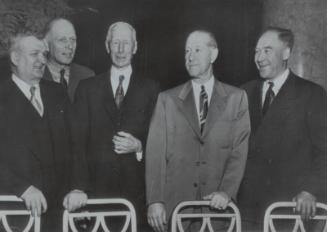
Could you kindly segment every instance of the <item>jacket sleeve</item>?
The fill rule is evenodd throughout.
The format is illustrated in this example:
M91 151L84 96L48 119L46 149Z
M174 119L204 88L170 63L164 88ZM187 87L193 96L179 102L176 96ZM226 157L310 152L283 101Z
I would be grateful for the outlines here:
M308 136L310 137L311 145L311 159L312 161L310 171L305 177L303 183L302 190L309 192L317 197L318 196L322 196L326 197L326 192L327 168L327 102L327 94L322 88L318 87L312 91L311 98L309 102L309 109L306 115L306 125L308 129Z
M227 193L231 198L235 199L241 181L243 177L246 162L247 158L248 148L248 142L250 134L250 120L249 116L247 95L246 95L245 91L242 91L240 98L239 104L237 104L237 113L233 120L232 138L231 151L228 159L226 163L222 181L219 187L219 191L223 191Z
M165 107L165 101L161 93L158 98L154 113L151 121L150 126L147 142L146 155L146 186L147 204L150 204L158 202L163 202L164 200L165 179L166 175L166 154L167 146L167 127Z
M83 85L83 80L77 88L75 95L75 101L73 105L71 110L70 115L72 142L72 152L73 156L72 161L72 171L71 190L76 189L87 191L91 191L91 186L89 173L89 169L86 155L87 145L87 137L89 133L89 119L87 91L86 85Z

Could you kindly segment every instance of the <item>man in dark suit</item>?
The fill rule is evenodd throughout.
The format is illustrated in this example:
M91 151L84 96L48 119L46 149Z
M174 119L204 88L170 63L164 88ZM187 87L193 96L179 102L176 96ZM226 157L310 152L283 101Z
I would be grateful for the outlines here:
M168 222L174 208L179 202L189 200L209 200L211 208L225 209L231 198L235 199L244 171L250 132L250 123L248 110L247 97L244 91L221 82L215 79L212 66L218 55L218 49L216 41L213 35L206 31L195 31L188 36L185 48L185 66L192 80L175 88L160 93L149 131L146 154L146 183L149 224L158 232L170 231L167 228ZM192 220L184 227L188 227L187 231L199 231L201 226L198 221ZM225 227L220 223L213 223L216 231Z
M62 18L58 18L51 21L47 26L46 40L49 48L49 59L46 69L45 67L44 78L48 80L54 81L61 84L67 91L70 98L71 102L73 102L74 94L79 82L84 79L94 76L94 72L86 67L72 62L75 54L76 48L76 35L74 27L72 23L66 19Z
M42 231L60 231L62 202L64 195L69 189L67 178L69 172L71 159L70 148L70 136L68 130L66 114L66 107L69 103L68 96L59 84L41 79L45 68L47 51L44 41L36 37L33 32L23 31L11 37L10 56L12 75L0 85L0 165L0 188L1 194L12 194L23 199L27 208L35 215L41 216ZM18 229L22 232L22 224L18 223Z
M327 106L326 93L320 86L299 77L289 70L287 66L293 45L294 39L293 33L289 30L278 28L269 28L261 34L257 43L255 53L255 62L262 79L249 82L244 87L248 94L252 132L250 139L248 158L244 178L242 182L238 198L243 220L243 230L248 231L262 231L263 218L265 209L272 203L278 201L296 201L296 212L300 213L303 219L308 219L315 215L317 199L321 197L327 176Z
M90 196L97 197L121 197L130 200L136 208L140 225L142 224L145 205L144 166L144 148L150 119L157 96L158 88L154 82L144 78L131 67L132 58L137 50L136 32L132 26L124 22L116 22L109 27L105 44L112 61L111 69L107 72L90 79L82 81L78 87L75 95L73 131L74 143L74 154L76 155L74 189L88 191ZM66 197L66 206L70 211L82 205L86 198L81 193L74 191Z

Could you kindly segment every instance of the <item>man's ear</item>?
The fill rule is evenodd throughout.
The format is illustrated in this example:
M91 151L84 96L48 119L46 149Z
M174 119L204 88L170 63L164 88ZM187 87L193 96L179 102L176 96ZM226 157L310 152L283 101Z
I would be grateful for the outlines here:
M19 55L17 51L12 51L10 54L10 59L12 63L16 66L18 65L19 59Z
M133 54L136 54L137 48L137 41L134 42Z
M283 55L283 60L288 60L290 57L291 51L289 47L288 47L284 49L283 52L282 57Z
M110 46L109 48L110 44L109 46L109 41L106 40L105 43L106 50L109 55L110 53Z
M218 48L212 48L211 51L211 63L215 63L213 62L217 59L219 52Z

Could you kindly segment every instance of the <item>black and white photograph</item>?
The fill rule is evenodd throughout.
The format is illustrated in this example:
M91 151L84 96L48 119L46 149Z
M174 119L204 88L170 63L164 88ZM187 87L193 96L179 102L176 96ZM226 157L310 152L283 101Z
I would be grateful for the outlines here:
M0 0L0 232L289 232L327 232L327 0Z

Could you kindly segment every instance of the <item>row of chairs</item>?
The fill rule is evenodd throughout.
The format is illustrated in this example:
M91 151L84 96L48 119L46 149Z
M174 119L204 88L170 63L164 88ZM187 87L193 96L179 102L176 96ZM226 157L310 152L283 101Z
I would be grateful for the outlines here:
M66 210L63 215L63 232L79 232L75 224L75 219L87 217L88 218L93 218L95 219L92 230L90 231L95 232L101 228L103 232L114 232L109 230L105 218L120 217L126 218L122 227L121 232L129 231L133 232L137 232L136 215L135 210L132 204L127 199L115 199L89 199L86 205L117 205L124 206L127 210L90 212L69 212ZM177 205L172 215L171 232L184 232L183 224L183 220L187 219L196 218L202 219L202 224L199 230L199 232L209 231L214 232L211 221L217 219L228 219L230 222L227 232L241 232L241 218L240 213L236 205L232 202L229 203L228 208L224 211L218 211L206 213L182 213L181 211L186 208L190 207L205 206L209 206L209 201L184 201ZM290 214L277 214L273 213L276 209L291 208L295 208L295 202L276 202L269 206L265 212L264 223L264 232L276 232L274 224L274 220L295 220L293 232L297 231L306 232L302 221L300 215ZM32 217L30 211L26 210L0 210L0 219L6 232L12 232L10 225L8 223L7 217L10 216L25 215L29 216L28 222L23 232L33 231L36 232L40 232L40 217ZM325 222L322 232L327 232L327 205L322 203L317 203L317 208L323 211L320 214L315 216L312 220L319 220ZM0 202L21 202L23 201L15 196L0 196Z

